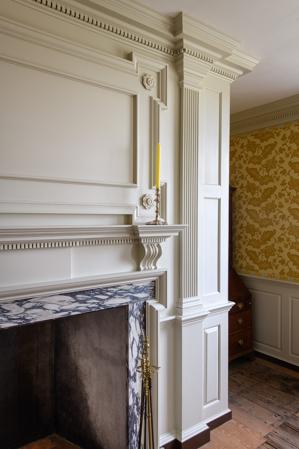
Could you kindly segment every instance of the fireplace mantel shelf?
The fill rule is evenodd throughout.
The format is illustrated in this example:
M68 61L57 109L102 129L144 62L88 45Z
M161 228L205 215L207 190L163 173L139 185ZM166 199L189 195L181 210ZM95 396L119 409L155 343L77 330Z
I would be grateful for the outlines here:
M158 261L162 254L161 244L172 236L176 236L186 228L186 225L142 225L129 225L86 227L38 227L14 228L10 229L4 228L0 228L0 251L10 251L33 250L54 249L90 246L113 245L139 245L140 249L139 256L138 267L140 271L156 270L158 267Z
M172 236L177 235L186 228L186 225L177 224L175 225L127 225L107 226L71 227L67 226L61 227L32 227L0 228L0 251L8 251L32 249L54 248L80 246L88 246L106 244L120 244L137 243L147 239L152 239L152 241L163 241Z

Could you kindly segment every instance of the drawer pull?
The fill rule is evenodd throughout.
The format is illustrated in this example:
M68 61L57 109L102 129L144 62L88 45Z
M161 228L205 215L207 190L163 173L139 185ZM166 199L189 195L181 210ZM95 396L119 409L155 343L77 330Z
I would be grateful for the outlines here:
M242 346L244 345L244 340L243 339L239 339L238 342L239 345Z
M244 321L243 318L238 318L237 322L238 322L239 325L242 325Z
M243 302L239 302L238 304L237 302L237 306L241 311L244 307L244 303Z

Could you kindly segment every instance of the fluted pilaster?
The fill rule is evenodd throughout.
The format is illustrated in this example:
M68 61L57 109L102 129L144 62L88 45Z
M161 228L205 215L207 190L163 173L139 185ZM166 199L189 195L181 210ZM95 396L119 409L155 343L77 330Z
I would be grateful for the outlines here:
M188 227L181 240L181 298L188 298L197 296L198 288L198 257L197 253L198 249L198 157L199 135L199 106L200 92L191 88L182 86L181 89L181 157L180 165L181 169L181 208L180 213L181 222L188 225Z

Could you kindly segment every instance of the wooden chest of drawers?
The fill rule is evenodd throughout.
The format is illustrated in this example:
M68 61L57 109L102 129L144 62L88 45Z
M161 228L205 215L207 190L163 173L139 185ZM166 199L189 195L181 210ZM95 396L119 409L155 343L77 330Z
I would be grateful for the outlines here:
M229 300L235 302L235 304L230 311L229 316L229 361L253 352L252 319L252 306L251 295L249 291L246 287L241 278L235 271L233 267L233 251L232 228L232 205L233 207L232 195L235 189L231 186L230 191L230 206L229 229Z
M229 314L229 359L230 361L240 356L248 354L252 352L252 312L251 295L237 274L231 268L230 272L229 287L229 299L235 302L235 304L232 308Z

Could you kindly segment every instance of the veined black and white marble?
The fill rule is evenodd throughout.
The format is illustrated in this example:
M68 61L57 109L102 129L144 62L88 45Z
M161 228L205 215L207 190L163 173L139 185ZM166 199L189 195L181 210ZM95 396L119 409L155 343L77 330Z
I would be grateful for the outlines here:
M145 331L145 302L149 299L155 299L155 289L154 282L150 281L142 284L131 283L87 290L65 294L39 297L34 298L0 302L0 330L18 326L29 325L34 323L62 318L124 306L128 306L128 449L138 449L138 443L140 412L140 393L141 387L140 376L137 371L142 349L142 344Z

